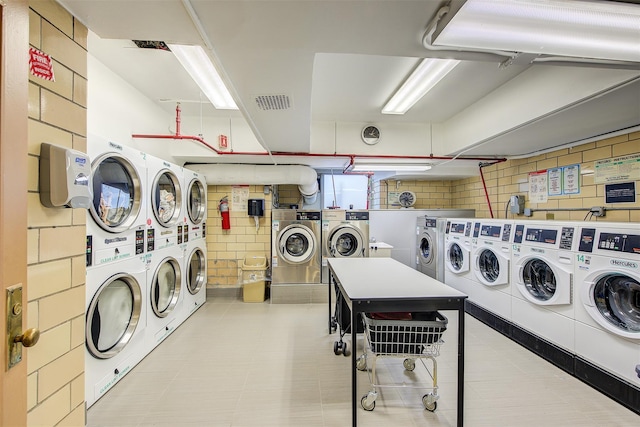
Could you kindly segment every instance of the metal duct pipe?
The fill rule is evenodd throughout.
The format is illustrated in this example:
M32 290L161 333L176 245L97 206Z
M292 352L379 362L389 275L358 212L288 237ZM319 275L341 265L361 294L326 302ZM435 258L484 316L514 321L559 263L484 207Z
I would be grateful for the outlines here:
M311 167L300 165L262 165L240 164L191 164L184 166L201 174L205 177L207 184L218 185L250 184L259 185L297 184L306 204L311 204L315 202L319 190L316 171Z

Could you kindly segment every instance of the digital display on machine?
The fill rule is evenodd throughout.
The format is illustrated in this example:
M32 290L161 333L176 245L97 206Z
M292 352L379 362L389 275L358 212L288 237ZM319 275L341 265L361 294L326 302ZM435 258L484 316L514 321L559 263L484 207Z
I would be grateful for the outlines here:
M346 214L346 220L352 221L355 220L369 220L369 212L363 212L347 211Z
M489 237L500 238L501 236L502 227L501 226L489 225L483 225L481 228L480 235L484 237Z
M549 244L555 244L557 237L557 230L541 229L531 229L527 228L525 236L525 240L528 241Z
M472 223L471 222L467 222L466 226L465 237L469 237L471 231L471 227Z
M436 222L437 222L435 218L425 218L425 227L430 228L436 228Z
M474 227L473 236L475 238L479 237L480 229L480 223L475 223Z
M518 244L522 243L524 232L524 225L522 224L518 224L520 225L516 225L516 227L514 237L514 243L518 243Z
M502 241L504 241L508 242L510 237L511 231L511 224L505 224L503 230L502 237Z
M300 211L296 212L296 219L299 220L320 220L321 218L321 212L317 211ZM348 216L347 219L349 219Z
M465 223L452 223L450 229L451 233L462 234L464 233L465 229Z
M582 228L579 242L579 246L578 250L581 252L587 252L591 253L593 251L593 247L596 229L592 228Z
M599 239L598 244L598 248L613 251L640 254L640 235L632 235L620 233L601 233Z

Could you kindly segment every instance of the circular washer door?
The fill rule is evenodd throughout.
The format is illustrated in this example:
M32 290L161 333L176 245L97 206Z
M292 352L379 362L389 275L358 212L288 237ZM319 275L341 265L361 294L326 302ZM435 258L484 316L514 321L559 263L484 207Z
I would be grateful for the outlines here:
M465 256L465 252L459 244L454 242L449 245L446 254L446 263L449 270L455 273L460 273L468 271L468 260Z
M316 251L316 243L314 235L308 227L300 224L292 224L287 226L280 232L278 248L279 256L284 260L292 264L301 264L307 262L312 258Z
M91 214L95 222L106 231L117 233L127 230L132 227L140 211L141 203L141 181L138 172L129 160L117 154L107 153L95 159L92 166L93 202L90 207Z
M142 306L142 297L140 285L134 277L126 273L120 273L111 277L104 283L100 287L94 296L87 310L86 321L86 345L90 353L95 357L101 359L111 358L120 352L128 343L132 337L140 319Z
M500 260L499 255L490 248L480 248L476 258L476 275L480 281L487 286L491 286L505 284L507 266L503 269Z
M152 206L154 215L159 224L165 227L168 227L177 222L181 218L182 191L180 182L175 174L171 170L163 169L156 176L153 182L152 191Z
M427 233L423 233L420 239L418 247L418 252L420 263L425 266L430 264L433 260L435 256L435 252L436 248L434 247L433 242L431 236Z
M521 272L521 280L528 295L535 300L543 302L548 301L556 295L557 285L555 273L547 262L538 258L533 258L526 261Z
M206 282L206 257L204 253L200 248L196 248L191 254L189 258L186 280L187 288L190 294L195 295L202 289L203 289Z
M595 321L608 330L618 335L636 339L640 339L640 283L637 279L621 273L611 273L598 278L590 287L591 296L596 310L587 308L587 310Z
M201 180L197 179L193 179L189 184L187 191L187 213L192 223L197 224L203 221L206 214L206 190Z
M336 258L357 257L364 257L365 253L365 242L362 234L360 230L350 225L337 226L331 233L328 243L331 256Z
M167 316L175 307L178 301L181 288L182 275L180 266L177 260L172 257L167 257L159 264L154 273L153 279L151 283L151 289L150 296L152 309L156 316L162 318Z

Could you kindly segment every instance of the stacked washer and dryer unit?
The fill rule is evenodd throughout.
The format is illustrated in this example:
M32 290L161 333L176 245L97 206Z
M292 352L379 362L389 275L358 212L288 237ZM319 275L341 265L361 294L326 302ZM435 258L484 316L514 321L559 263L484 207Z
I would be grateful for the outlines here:
M92 162L93 201L87 217L86 260L85 399L89 408L122 378L186 318L179 309L183 305L185 234L183 195L184 178L180 167L131 148L91 136L88 141L87 150Z

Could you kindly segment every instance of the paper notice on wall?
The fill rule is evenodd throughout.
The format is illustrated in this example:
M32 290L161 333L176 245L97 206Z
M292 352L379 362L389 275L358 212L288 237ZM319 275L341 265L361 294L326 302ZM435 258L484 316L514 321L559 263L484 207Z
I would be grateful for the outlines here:
M546 170L540 171L529 173L529 201L532 203L543 203L547 202L548 198L548 185L547 172Z
M238 211L246 211L247 209L249 194L249 186L232 186L232 204L231 209Z
M29 48L29 65L30 73L35 76L49 81L55 81L54 71L53 68L53 64L51 56L39 50L34 48Z
M579 163L574 165L565 166L561 169L563 169L563 194L580 194L580 167Z
M558 196L562 194L563 187L562 186L562 168L554 168L548 170L548 196Z
M596 184L619 182L626 182L640 180L640 154L635 154L633 155L624 156L596 161L594 165L595 167L594 180Z

